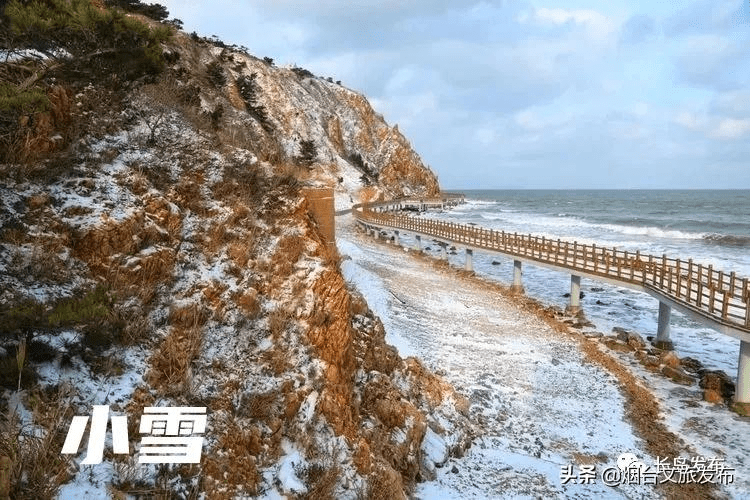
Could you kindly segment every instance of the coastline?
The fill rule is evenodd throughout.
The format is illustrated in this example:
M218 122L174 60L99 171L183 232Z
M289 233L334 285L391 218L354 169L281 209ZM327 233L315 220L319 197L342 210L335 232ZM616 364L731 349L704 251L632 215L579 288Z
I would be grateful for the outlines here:
M365 249L354 258L356 264L373 272L396 298L389 306L383 305L375 308L388 328L402 332L395 335L398 343L405 343L414 351L401 354L415 354L429 366L436 369L472 401L477 389L465 380L445 369L434 354L441 348L421 349L402 337L412 329L401 311L406 306L397 302L406 300L411 308L420 308L437 317L431 327L437 338L450 341L445 328L462 329L461 314L447 314L435 309L434 296L422 300L409 294L409 286L415 287L414 273L433 276L426 279L435 286L450 289L458 287L462 292L490 296L493 309L499 308L519 312L515 322L507 322L502 326L484 334L522 337L532 343L542 330L547 339L567 343L568 349L580 353L580 358L570 364L569 369L577 365L595 365L610 381L600 383L615 389L622 396L614 410L627 425L615 426L614 432L627 434L631 428L637 445L632 451L645 457L689 455L718 453L729 458L742 456L744 446L727 439L723 440L707 434L687 432L691 424L695 427L695 420L710 415L715 426L714 434L731 433L733 425L749 426L748 421L700 401L699 391L689 391L640 369L638 364L623 353L610 351L597 341L586 337L571 327L554 309L526 296L513 296L499 283L458 270L424 256L398 249L392 245L373 241L357 235L352 229L348 216L339 223L342 241L361 246ZM723 493L737 494L748 491L747 474L738 462L735 484L724 491L699 485L669 485L658 492L668 498L707 497L721 497ZM566 497L570 495L621 498L621 492L630 498L654 494L654 490L619 491L613 488L600 491L563 489L559 483L559 469L552 471L536 464L536 472L548 482L545 494ZM612 446L604 455L592 453L584 439L577 449L560 450L556 455L547 445L543 448L551 462L586 457L603 465L618 458ZM550 428L541 425L542 434L553 436L564 432L563 427L586 425L582 420L564 423L559 421ZM450 487L445 491L432 489L431 482L419 487L425 499L436 495L451 498ZM511 441L493 450L506 458L513 455L514 429L509 429L511 437L502 438ZM458 492L461 481L450 474L440 475L441 487L455 483ZM569 385L577 385L584 391L591 391L591 379L573 378ZM545 372L561 364L542 356L530 362L546 364ZM529 318L535 318L545 325L531 327L537 333L525 331ZM495 385L494 390L513 390L515 380ZM676 408L673 399L675 390L682 391L681 406ZM493 449L486 439L479 439L479 449ZM585 419L589 422L598 419L596 410ZM513 487L509 472L503 484ZM557 399L559 394L549 393L546 398ZM600 441L595 432L588 440ZM490 426L486 430L489 435L496 431ZM484 472L494 476L497 472L493 469ZM529 493L512 489L517 495ZM420 312L412 311L411 316L419 316ZM737 436L746 431L735 429ZM481 404L471 412L481 411ZM508 471L515 471L512 463ZM496 493L483 491L491 496Z

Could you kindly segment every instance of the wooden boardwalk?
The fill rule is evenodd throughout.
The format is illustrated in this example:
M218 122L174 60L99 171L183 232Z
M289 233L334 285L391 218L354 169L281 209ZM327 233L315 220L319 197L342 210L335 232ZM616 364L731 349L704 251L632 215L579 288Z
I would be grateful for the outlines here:
M524 260L623 285L651 291L680 305L709 320L744 333L750 333L750 284L747 277L738 277L734 272L728 273L692 261L669 258L665 255L656 256L585 244L494 230L473 226L396 214L374 212L366 206L355 212L357 219L367 224L412 232L475 249L498 253L515 258L520 256Z
M666 255L657 256L556 239L552 240L528 234L509 233L476 226L410 216L400 212L405 209L422 211L430 207L443 207L460 203L464 195L443 194L435 199L403 199L356 205L351 210L359 223L370 230L377 231L387 228L394 231L398 240L400 230L415 233L419 246L422 235L437 240L443 248L443 255L447 259L446 245L452 243L466 248L467 269L471 269L473 251L478 250L502 255L514 259L514 274L513 289L522 290L521 277L522 262L571 273L570 311L577 313L580 309L579 296L581 276L645 292L659 300L658 328L655 342L658 347L671 348L669 336L671 308L675 308L695 320L725 334L740 339L740 344L735 401L750 406L750 284L747 278L687 260L670 258Z

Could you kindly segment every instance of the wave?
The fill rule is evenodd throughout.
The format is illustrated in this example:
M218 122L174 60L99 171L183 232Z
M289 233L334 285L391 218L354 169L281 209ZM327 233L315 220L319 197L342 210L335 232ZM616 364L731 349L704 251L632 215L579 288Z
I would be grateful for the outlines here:
M731 235L711 233L704 236L704 240L710 243L720 245L741 247L750 246L750 236Z
M706 234L702 233L689 232L677 230L673 230L650 226L626 226L610 224L603 224L599 226L610 231L635 236L643 236L668 239L699 240L705 238Z
M685 231L673 229L668 229L655 226L639 226L635 225L596 223L583 220L565 213L558 213L553 216L536 214L529 214L492 211L481 211L479 215L482 219L496 223L504 223L516 227L526 227L530 233L541 233L562 231L566 233L572 231L577 235L594 237L598 234L604 233L646 238L677 240L701 240L710 235L706 233ZM509 226L507 230L516 231Z

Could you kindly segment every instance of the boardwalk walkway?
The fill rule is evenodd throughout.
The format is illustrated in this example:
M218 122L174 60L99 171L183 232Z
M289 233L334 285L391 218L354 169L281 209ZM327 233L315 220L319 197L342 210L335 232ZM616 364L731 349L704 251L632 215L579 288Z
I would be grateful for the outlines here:
M579 298L581 276L646 292L660 300L659 323L656 342L669 345L669 320L672 307L710 327L741 340L740 357L737 385L737 401L750 403L750 284L748 279L688 260L676 259L631 252L540 237L492 230L481 227L415 217L390 211L455 203L459 198L454 195L430 200L403 199L355 206L353 211L358 223L372 230L387 228L394 230L397 238L400 230L414 233L420 243L422 235L439 240L444 248L449 243L465 246L467 254L467 269L471 268L472 251L477 250L500 254L515 259L514 289L521 290L521 263L525 262L571 273L571 313L580 310Z

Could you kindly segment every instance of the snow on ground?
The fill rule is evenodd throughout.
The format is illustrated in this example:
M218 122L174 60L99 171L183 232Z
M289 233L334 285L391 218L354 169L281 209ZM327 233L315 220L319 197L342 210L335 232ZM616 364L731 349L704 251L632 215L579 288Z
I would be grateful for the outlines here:
M448 278L428 263L407 257L402 249L379 245L353 231L350 216L340 218L338 245L341 254L350 257L341 264L345 277L359 289L384 322L388 341L395 343L402 355L415 354L430 368L442 375L470 400L472 417L483 431L463 458L450 458L438 471L438 480L421 484L416 493L419 498L561 498L653 498L656 494L651 487L628 485L611 488L601 484L560 484L561 465L595 463L599 472L615 463L621 453L631 452L647 463L654 463L624 417L623 400L614 377L594 365L586 363L575 342L555 333L539 319L524 313L506 298L471 286L468 282Z
M724 488L732 498L750 498L750 444L747 438L750 434L750 419L741 417L723 406L718 406L703 401L702 390L696 385L686 387L674 383L670 380L648 371L631 356L624 353L613 352L621 362L644 381L647 387L651 388L662 408L668 429L683 439L695 451L694 455L723 458L728 466L734 468L734 482Z

